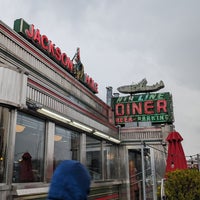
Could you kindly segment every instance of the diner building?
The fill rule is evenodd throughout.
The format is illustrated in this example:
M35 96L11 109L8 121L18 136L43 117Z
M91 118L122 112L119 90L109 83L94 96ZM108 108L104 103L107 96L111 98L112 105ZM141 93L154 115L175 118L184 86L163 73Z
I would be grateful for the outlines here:
M88 200L107 200L112 199L129 200L156 199L156 192L158 183L163 177L165 167L166 137L173 127L173 119L151 116L151 119L145 114L147 120L139 120L141 116L135 121L130 118L124 117L123 108L128 112L127 100L123 99L124 104L112 92L112 87L107 87L107 103L97 97L98 85L86 72L87 70L82 63L80 57L80 49L77 48L74 57L70 58L66 52L55 45L53 41L35 26L28 23L22 19L16 19L13 29L0 20L0 199L46 199L51 178L55 168L61 161L69 159L78 160L86 166L90 173L92 182ZM161 111L163 105L156 103ZM162 98L170 97L170 93Z

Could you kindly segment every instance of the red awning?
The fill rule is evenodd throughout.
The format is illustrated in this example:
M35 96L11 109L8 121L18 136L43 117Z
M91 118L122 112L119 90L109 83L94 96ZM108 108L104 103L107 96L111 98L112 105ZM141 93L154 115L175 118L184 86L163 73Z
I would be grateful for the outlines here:
M172 171L176 170L177 169L187 169L187 163L184 152L182 146L181 142L183 139L179 133L175 131L174 131L170 133L166 139L168 142L168 152L166 169L166 173Z

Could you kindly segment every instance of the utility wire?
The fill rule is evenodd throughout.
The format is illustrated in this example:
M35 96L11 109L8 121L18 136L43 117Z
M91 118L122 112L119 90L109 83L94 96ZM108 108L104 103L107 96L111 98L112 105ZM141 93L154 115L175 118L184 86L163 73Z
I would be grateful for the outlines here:
M152 147L151 148L161 152L165 154L166 155L168 155L168 153L164 151L152 146L145 143L145 147L146 146ZM184 156L186 157L190 157L190 158L198 155L199 154L200 154L200 153L199 153L189 156ZM172 155L174 156L178 156L182 157L182 156L174 154Z

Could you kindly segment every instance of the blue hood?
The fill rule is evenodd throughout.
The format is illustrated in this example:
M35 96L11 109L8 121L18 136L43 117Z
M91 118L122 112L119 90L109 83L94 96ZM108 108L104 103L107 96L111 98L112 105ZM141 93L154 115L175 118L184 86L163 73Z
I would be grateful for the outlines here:
M90 187L90 181L91 179L88 171L85 166L80 163L80 162L73 160L68 160L64 161L58 166L54 172L51 182L51 183L48 195L48 200L86 200L89 193Z

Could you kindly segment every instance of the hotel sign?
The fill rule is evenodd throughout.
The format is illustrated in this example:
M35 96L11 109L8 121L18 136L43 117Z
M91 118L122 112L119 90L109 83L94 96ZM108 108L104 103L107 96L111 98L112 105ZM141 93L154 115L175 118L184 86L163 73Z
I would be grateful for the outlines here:
M112 107L114 111L115 117L115 124L122 124L134 122L146 122L150 121L153 123L172 123L174 119L173 116L173 112L172 97L170 93L166 92L167 93L150 93L135 95L120 97L113 97L112 100Z
M87 87L94 93L98 93L98 84L94 82L94 80L85 73L84 72L84 68L81 62L80 61L80 57L79 48L75 56L75 63L73 63L73 59L72 61L65 52L64 52L58 47L45 35L41 34L39 29L35 29L35 28L34 24L30 25L22 19L16 19L14 23L14 30L19 33L24 37L47 55L57 63L68 72L71 74L81 82ZM80 73L82 74L80 77Z

